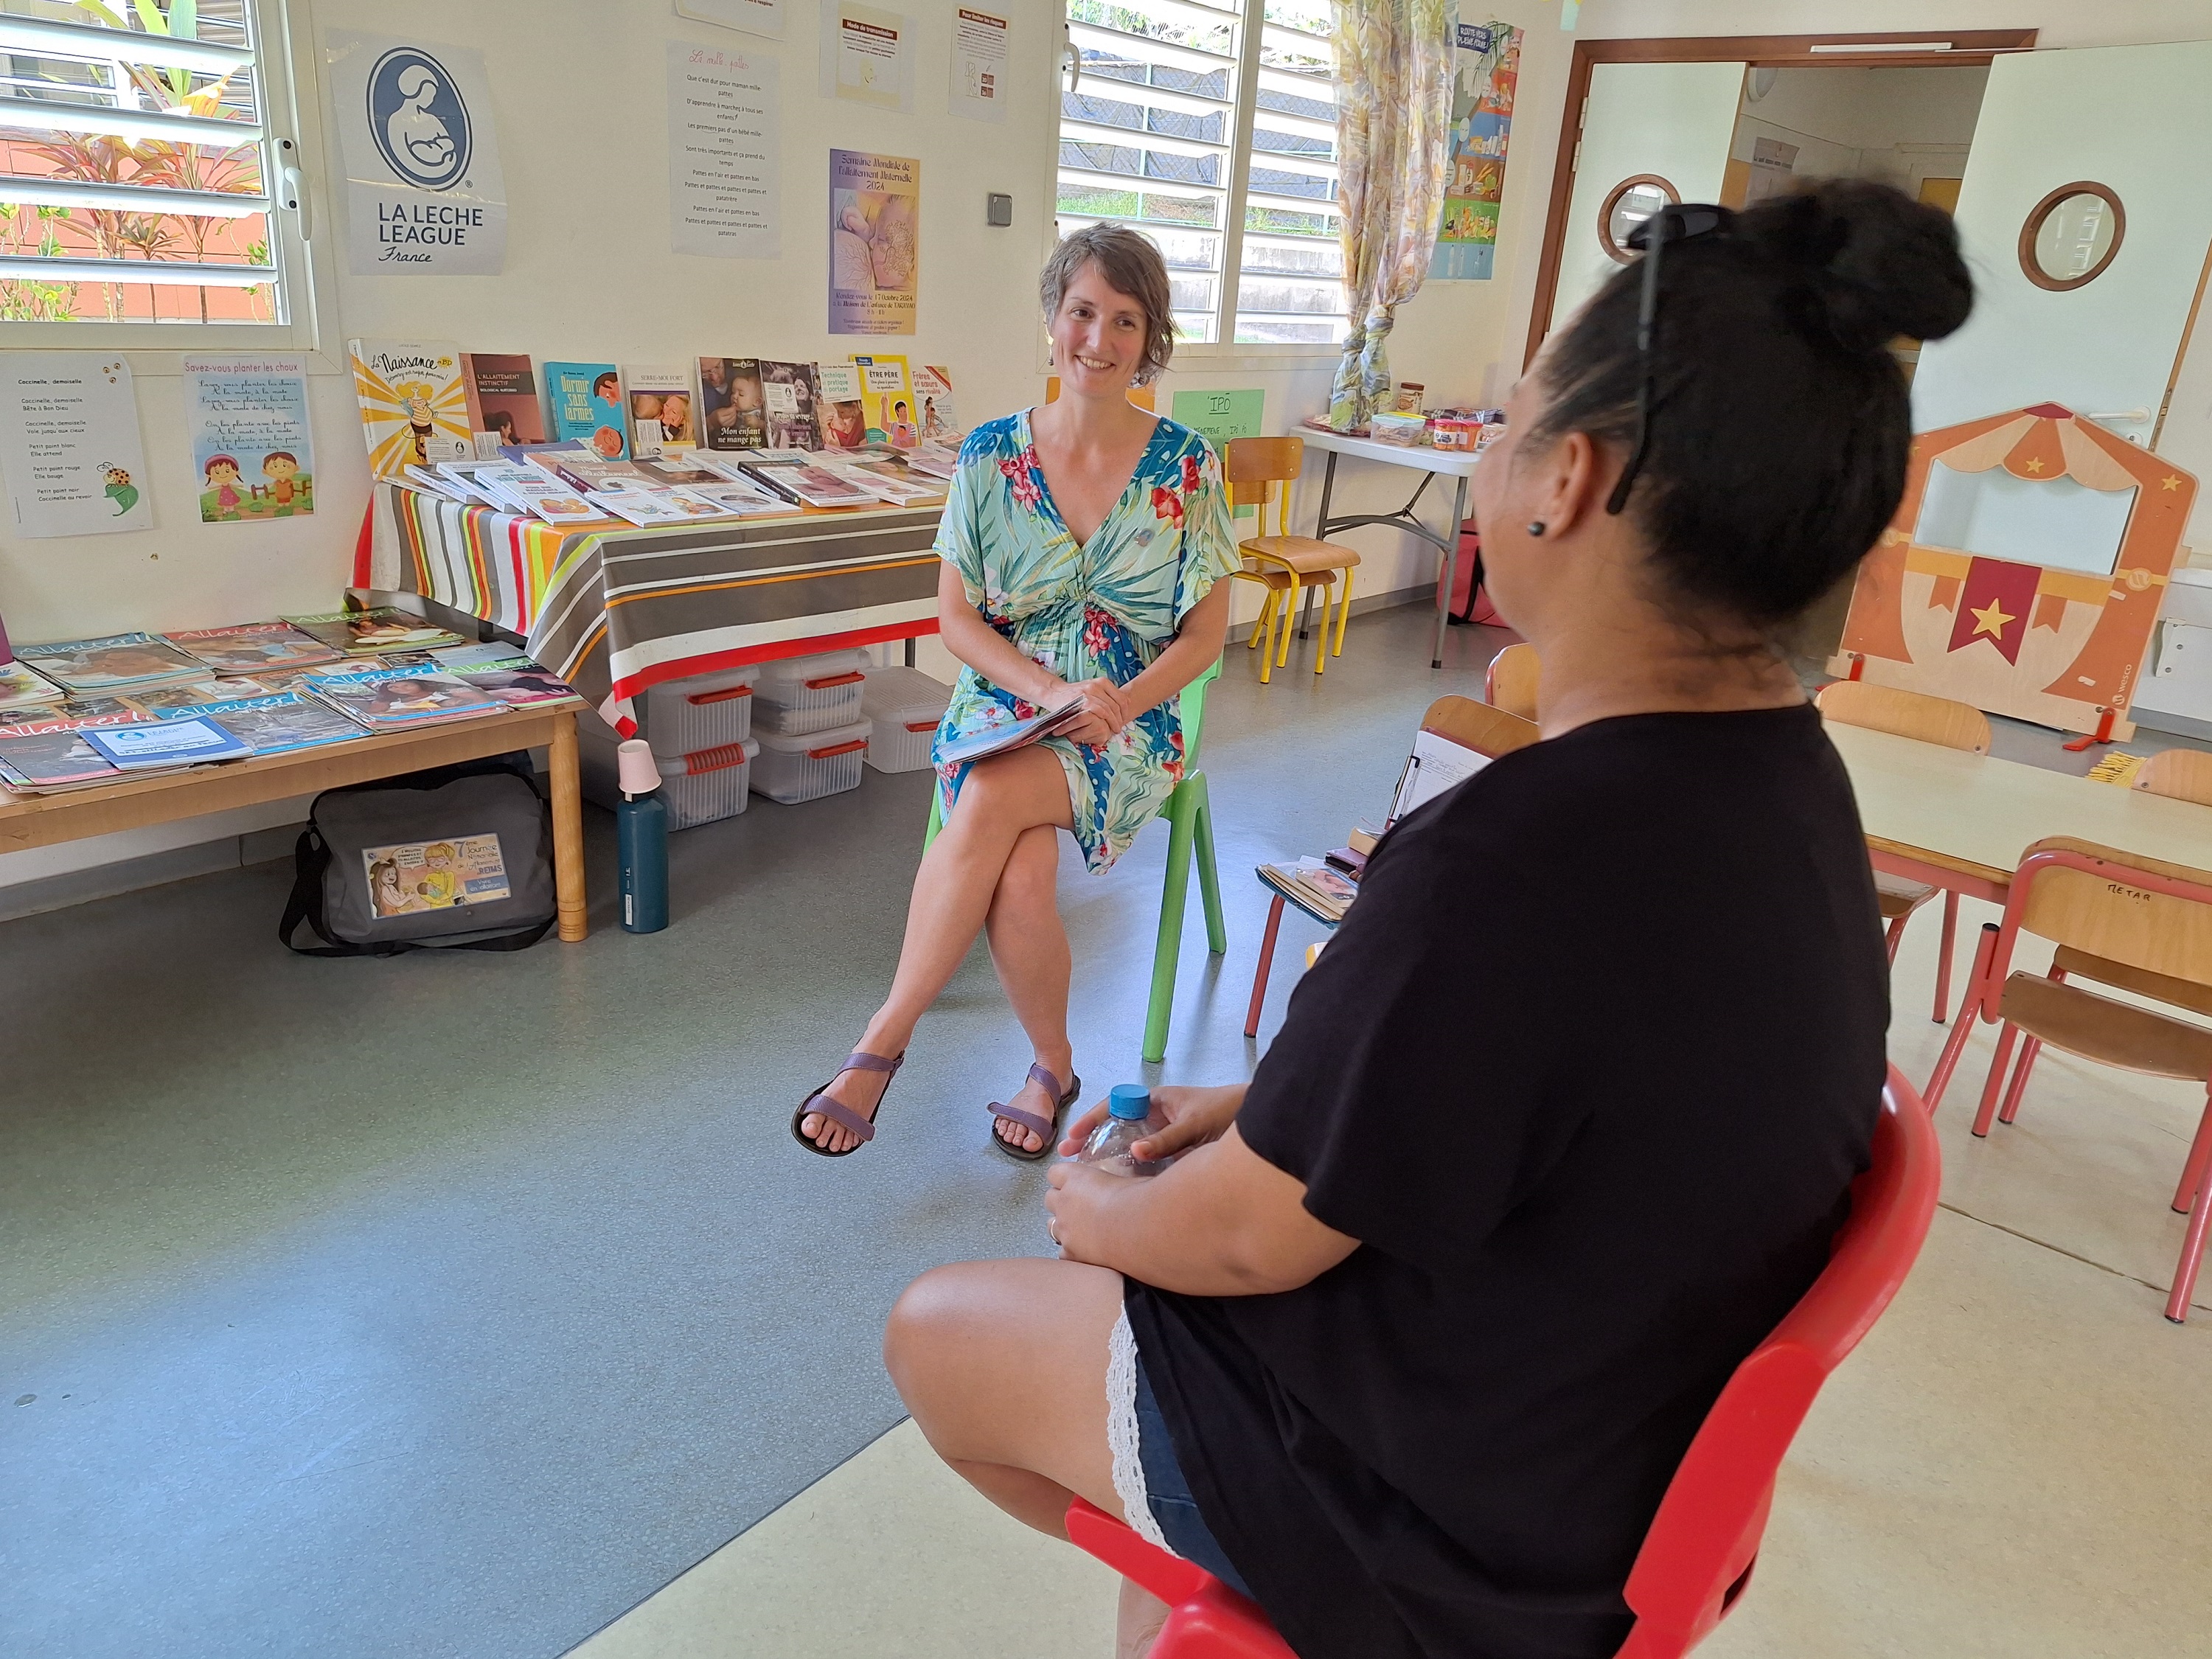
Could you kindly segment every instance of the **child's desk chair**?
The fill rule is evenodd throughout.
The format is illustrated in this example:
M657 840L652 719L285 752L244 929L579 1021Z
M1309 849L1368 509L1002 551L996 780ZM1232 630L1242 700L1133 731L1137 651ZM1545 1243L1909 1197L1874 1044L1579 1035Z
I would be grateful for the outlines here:
M1537 741L1540 733L1534 723L1467 698L1450 695L1431 703L1419 726L1492 759ZM1340 921L1313 908L1260 875L1261 883L1273 896L1249 1005L1244 1036L1255 1038L1270 975L1278 933L1285 903L1296 904L1302 913L1333 931ZM1315 945L1306 954L1310 969L1321 947Z
M2137 773L2131 787L2212 807L2212 753L2173 748L2152 756Z
M1912 1267L1933 1217L1941 1177L1940 1151L1926 1109L1905 1079L1892 1066L1874 1131L1870 1168L1852 1184L1852 1211L1833 1242L1830 1263L1792 1311L1736 1369L1709 1413L1665 1492L1623 1590L1636 1621L1618 1659L1680 1659L1713 1631L1747 1586L1771 1507L1778 1467L1820 1387L1881 1316ZM1122 1522L1078 1498L1066 1517L1070 1540L1170 1606L1151 1659L1295 1659L1260 1608L1197 1566L1148 1545Z
M1185 757L1185 772L1158 816L1169 823L1170 837L1141 1055L1148 1064L1163 1060L1170 1022L1190 873L1196 864L1211 955L1224 954L1227 940L1219 890L1207 782L1199 763L1206 687L1221 672L1218 659L1179 693ZM933 787L925 840L925 852L941 830L941 787Z
M1493 707L1531 721L1536 719L1540 664L1534 647L1525 642L1506 647L1492 659L1486 672L1486 700Z
M1966 702L1857 681L1838 681L1818 691L1814 702L1825 719L1986 756L1993 740L1986 715ZM1877 870L1875 882L1880 914L1887 925L1887 956L1893 966L1908 919L1938 890L1931 886ZM1947 889L1932 1018L1940 1024L1947 1018L1960 895Z
M2177 1324L2185 1320L2212 1213L2212 1027L2095 994L2068 981L2076 976L2212 1018L2212 872L2062 836L2030 846L2011 884L2002 925L1984 926L1972 988L1929 1086L1930 1110L1939 1103L1975 1018L2003 1023L1972 1130L1986 1138L1992 1121L2014 1122L2034 1061L2045 1044L2081 1058L2144 1074L2202 1085L2207 1091L2206 1106L2171 1204L2190 1218L2165 1315ZM2017 936L2022 929L2057 944L2048 976L2008 971ZM1999 1108L1999 1089L2018 1034L2028 1037Z
M1289 484L1302 470L1304 442L1296 436L1232 439L1223 460L1232 507L1257 507L1261 535L1239 542L1244 567L1232 574L1262 585L1268 592L1248 648L1265 639L1272 657L1262 663L1262 684L1268 683L1273 667L1287 663L1291 621L1304 593L1309 611L1313 590L1322 592L1322 621L1313 672L1322 674L1328 655L1340 655L1352 586L1352 571L1361 562L1358 552L1334 543L1289 534ZM1334 589L1337 613L1333 646L1330 640L1329 597ZM1279 617L1281 626L1280 655L1277 656L1272 626ZM1275 506L1275 532L1267 534L1267 508L1271 499ZM1299 637L1307 637L1307 619L1298 618Z

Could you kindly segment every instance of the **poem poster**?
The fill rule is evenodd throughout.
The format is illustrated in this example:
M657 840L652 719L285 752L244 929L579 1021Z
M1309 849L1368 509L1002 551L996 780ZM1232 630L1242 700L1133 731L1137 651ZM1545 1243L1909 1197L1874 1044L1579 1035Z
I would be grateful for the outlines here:
M1449 168L1438 236L1429 273L1431 280L1487 280L1493 275L1498 227L1522 32L1504 22L1456 24Z
M667 46L671 244L676 253L726 258L773 258L780 256L778 100L775 57L671 40Z
M830 150L830 253L829 331L833 334L913 335L916 325L920 228L920 161L916 159L834 149Z
M308 423L307 386L303 358L295 356L185 356L183 362L194 470L200 478L199 517L204 523L255 521L304 516L314 513L314 463Z
M153 525L132 373L120 353L11 351L0 356L0 468L4 470L15 529L22 537L51 537L143 530Z

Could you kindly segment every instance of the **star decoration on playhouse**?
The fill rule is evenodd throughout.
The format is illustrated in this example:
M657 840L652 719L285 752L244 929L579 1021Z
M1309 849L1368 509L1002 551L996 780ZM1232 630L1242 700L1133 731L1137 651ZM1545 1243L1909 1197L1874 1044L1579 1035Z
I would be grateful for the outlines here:
M2041 403L1918 435L1912 445L1904 496L1890 526L1862 564L1832 673L1941 696L2063 730L2125 738L2134 729L2126 716L2197 488L2194 477L2057 403Z

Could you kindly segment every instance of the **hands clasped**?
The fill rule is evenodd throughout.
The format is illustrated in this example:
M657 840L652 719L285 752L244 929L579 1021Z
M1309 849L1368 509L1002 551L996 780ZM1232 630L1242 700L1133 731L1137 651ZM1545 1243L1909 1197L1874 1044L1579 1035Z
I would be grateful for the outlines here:
M1059 698L1053 706L1059 708L1078 700L1085 705L1085 715L1063 732L1071 741L1093 748L1102 747L1129 725L1133 716L1128 707L1121 685L1109 678L1102 677L1067 684L1068 696Z
M1067 1259L1103 1263L1103 1217L1115 1202L1151 1184L1077 1164L1062 1161L1048 1171L1048 1232ZM1151 1091L1153 1109L1167 1119L1166 1127L1129 1147L1133 1155L1144 1161L1163 1160L1220 1139L1233 1121L1246 1091L1243 1085L1209 1087L1164 1085ZM1069 1126L1059 1150L1072 1158L1107 1115L1107 1103L1101 1100Z

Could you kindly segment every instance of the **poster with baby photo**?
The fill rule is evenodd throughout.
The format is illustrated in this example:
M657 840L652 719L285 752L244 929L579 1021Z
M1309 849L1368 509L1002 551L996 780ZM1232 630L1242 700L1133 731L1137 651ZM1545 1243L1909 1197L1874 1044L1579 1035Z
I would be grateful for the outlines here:
M831 334L909 335L915 331L919 268L920 161L913 159L834 149L830 153L830 258L829 325Z
M260 521L308 516L314 513L314 473L304 360L298 356L186 356L183 361L195 474L200 482L199 517L203 523Z

